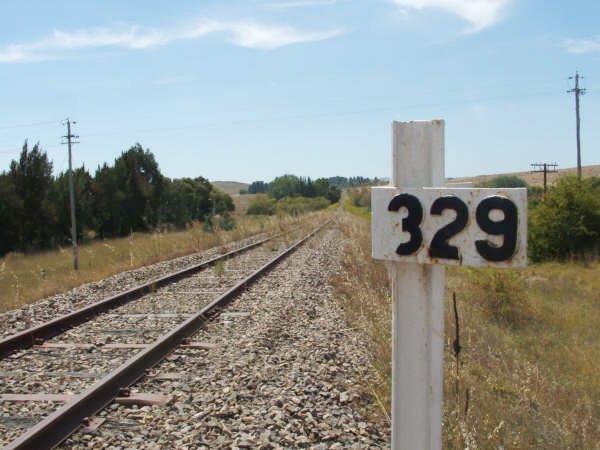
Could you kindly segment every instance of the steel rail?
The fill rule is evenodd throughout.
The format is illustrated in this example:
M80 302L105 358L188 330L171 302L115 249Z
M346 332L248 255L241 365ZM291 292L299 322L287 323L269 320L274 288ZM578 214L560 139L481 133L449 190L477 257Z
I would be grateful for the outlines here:
M60 444L81 426L85 419L91 417L109 404L119 394L122 389L129 386L145 375L146 371L159 362L181 344L182 341L198 331L213 314L230 302L249 285L257 280L269 270L329 223L328 221L301 239L204 307L192 317L159 338L147 348L141 351L116 369L95 383L83 392L4 447L3 450L29 450L50 449Z
M15 351L25 349L51 338L87 321L100 314L140 298L156 289L172 282L191 275L219 261L254 248L280 235L280 233L272 236L200 263L189 266L182 269L154 279L115 295L109 297L77 310L49 321L16 333L0 340L0 359L3 359Z

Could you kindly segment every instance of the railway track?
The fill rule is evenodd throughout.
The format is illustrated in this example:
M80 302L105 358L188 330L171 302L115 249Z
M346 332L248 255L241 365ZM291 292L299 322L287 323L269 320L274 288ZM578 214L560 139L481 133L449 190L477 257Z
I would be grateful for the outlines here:
M145 376L152 376L150 369L181 346L201 353L214 347L208 342L186 340L213 318L219 315L232 299L315 234L320 228L302 237L283 235L261 241L160 278L88 306L68 315L20 332L0 341L0 377L2 412L0 419L1 444L6 449L37 449L54 447L82 426L92 429L99 424L94 414L112 402L137 405L152 405L167 402L169 398L149 392L130 392L126 388ZM18 420L25 415L30 420ZM243 313L224 313L235 316Z

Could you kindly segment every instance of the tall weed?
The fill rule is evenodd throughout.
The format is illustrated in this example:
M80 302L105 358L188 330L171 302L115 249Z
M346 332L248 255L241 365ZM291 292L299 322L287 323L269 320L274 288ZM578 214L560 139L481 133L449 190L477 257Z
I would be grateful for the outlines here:
M443 422L443 447L449 449L598 449L600 440L600 339L597 331L600 327L600 263L584 264L567 263L534 265L520 272L500 270L475 270L462 267L447 268ZM345 245L344 269L333 281L336 297L350 325L363 333L373 356L376 379L364 381L364 391L372 394L374 408L371 413L382 419L389 419L391 382L390 375L391 300L384 265L370 258L370 224L358 215L344 214L341 222ZM451 300L453 291L457 293L461 351L457 361L453 349L455 323Z
M517 272L506 270L481 269L470 271L470 276L472 287L477 292L477 300L484 314L489 318L499 323L511 326L519 326L525 323L531 318L532 314L524 281Z
M185 230L148 233L132 233L129 237L94 241L79 247L79 271L72 270L72 257L70 249L60 249L31 254L9 253L0 259L0 312L20 306L42 298L62 292L84 283L98 280L119 272L132 269L164 260L193 253L264 232L270 233L287 231L304 223L308 224L322 221L325 213L316 212L296 217L284 216L263 217L259 218L240 216L235 219L235 228L218 224L212 232L203 231L201 223L194 223Z

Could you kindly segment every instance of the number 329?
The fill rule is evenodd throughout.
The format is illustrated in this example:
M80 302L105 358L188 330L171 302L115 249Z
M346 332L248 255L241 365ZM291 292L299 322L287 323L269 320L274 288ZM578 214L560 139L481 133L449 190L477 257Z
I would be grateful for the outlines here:
M484 259L494 262L506 261L514 255L517 243L518 210L515 204L508 198L496 195L483 199L476 208L475 217L477 224L481 230L490 235L503 237L502 245L497 245L485 239L475 241L476 250ZM430 207L429 215L441 215L444 210L453 210L457 214L455 219L435 232L428 250L430 258L441 258L455 260L459 260L459 248L448 243L450 239L462 231L467 226L469 214L467 205L459 198L453 195L437 197ZM388 211L396 212L403 208L407 209L408 215L402 219L402 231L410 233L410 240L397 246L396 253L401 256L414 254L423 244L423 235L420 227L423 219L423 208L418 198L410 194L404 193L395 196L388 205ZM494 210L502 211L503 218L497 221L490 219L490 213Z

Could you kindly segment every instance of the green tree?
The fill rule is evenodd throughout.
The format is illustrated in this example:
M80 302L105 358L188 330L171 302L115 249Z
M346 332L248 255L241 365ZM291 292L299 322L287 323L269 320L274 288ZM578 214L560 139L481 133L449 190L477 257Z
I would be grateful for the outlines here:
M304 197L314 197L317 195L315 187L313 181L312 181L309 176L308 178L300 178L301 185L301 189L299 195L303 196Z
M265 193L266 192L268 187L268 183L266 183L263 181L255 181L250 184L250 185L248 189L248 193L253 194L261 193Z
M23 207L22 199L17 196L15 186L10 176L3 172L0 176L0 256L10 251L17 249L19 245L19 219L16 212L22 211Z
M165 191L165 182L153 154L148 150L144 150L140 144L136 144L115 160L114 167L110 167L106 164L97 170L95 180L98 186L101 199L99 203L103 213L100 230L102 236L111 235L125 236L132 231L152 229L159 223Z
M123 218L119 235L126 235L132 230L150 230L158 224L160 215L160 206L164 191L164 180L153 154L148 150L144 151L141 144L137 144L116 159L114 167L117 186L122 195L120 205Z
M109 166L105 163L97 168L94 178L94 180L98 193L97 203L98 211L98 232L102 238L119 235L122 226L121 205L124 195L119 189L117 185L116 174L114 168Z
M152 153L148 150L144 150L140 144L136 144L116 159L113 168L105 164L98 168L94 177L98 190L98 207L101 212L99 230L101 236L125 236L133 231L153 229L160 221L165 190L165 180L160 171Z
M303 187L303 183L301 179L294 175L284 175L274 179L269 185L267 192L269 196L277 200L286 197L292 197L301 195Z
M221 214L236 210L232 199L230 195L222 191L215 189L213 189L210 194L211 201L214 202L214 210L216 214Z
M360 176L352 177L348 178L339 176L333 176L335 177L330 177L326 180L331 184L340 188L371 184L379 182L378 178L371 179Z
M315 196L320 197L324 197L332 203L338 202L341 196L341 190L336 186L332 184L325 178L319 178L314 183Z
M46 153L42 151L38 142L30 151L26 140L19 159L11 162L8 175L11 183L14 188L14 194L20 199L14 212L17 225L17 247L21 250L28 250L42 248L51 245L52 231L54 227L54 216L49 198L49 194L52 184L52 164L48 159Z
M597 178L586 178L579 180L575 177L565 177L558 180L556 186L548 191L538 206L531 211L529 229L529 255L535 261L551 259L561 260L576 257L582 257L589 253L597 253L600 249L600 189Z
M76 216L78 239L80 239L90 231L96 231L99 226L97 200L98 202L98 190L94 180L84 166L73 171L73 181L76 205ZM54 209L56 213L56 236L60 241L65 242L71 240L71 228L69 188L69 176L68 172L63 172L54 181L51 191L51 196Z
M162 220L174 224L180 228L194 220L201 220L211 209L210 195L213 188L210 182L201 176L194 179L188 178L175 179L174 181L167 180L166 191L166 198L163 204Z

